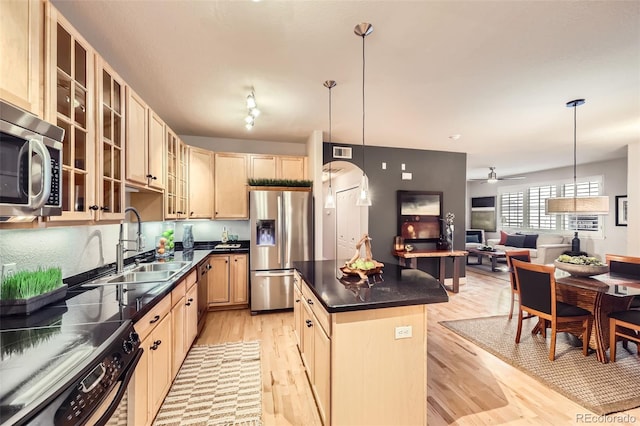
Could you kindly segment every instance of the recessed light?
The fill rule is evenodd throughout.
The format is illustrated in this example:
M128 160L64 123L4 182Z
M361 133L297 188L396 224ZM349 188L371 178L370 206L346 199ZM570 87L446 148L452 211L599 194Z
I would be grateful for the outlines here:
M455 141L459 140L461 138L461 134L452 134L454 135L450 135L448 138Z

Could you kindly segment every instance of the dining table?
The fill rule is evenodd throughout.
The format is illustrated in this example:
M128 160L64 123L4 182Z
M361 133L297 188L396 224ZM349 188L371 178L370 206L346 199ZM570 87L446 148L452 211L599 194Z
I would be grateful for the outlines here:
M590 346L595 349L597 358L600 362L607 363L608 359L606 352L609 347L609 314L616 311L627 310L633 297L640 294L640 276L615 273L607 273L588 277L571 275L556 268L555 278L556 282L556 293L558 301L573 304L590 311L594 317L594 322ZM580 334L581 329L578 325L574 334Z

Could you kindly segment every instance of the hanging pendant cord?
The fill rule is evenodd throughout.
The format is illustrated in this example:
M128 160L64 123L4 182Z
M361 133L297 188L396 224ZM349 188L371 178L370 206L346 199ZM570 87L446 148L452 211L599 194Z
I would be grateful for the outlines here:
M332 115L331 105L332 105L331 91L331 87L329 87L329 143L331 143L332 139L331 131L332 127L332 123L331 119ZM329 188L330 190L332 186L331 177L331 170L332 166L330 162L329 164Z
M364 177L365 173L365 115L365 35L362 35L363 50L362 59L363 64L362 79L362 98L363 102L362 113L362 156L363 174Z

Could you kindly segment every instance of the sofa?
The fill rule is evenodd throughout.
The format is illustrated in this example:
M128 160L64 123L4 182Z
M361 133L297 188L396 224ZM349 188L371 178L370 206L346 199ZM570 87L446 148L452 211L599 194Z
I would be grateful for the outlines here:
M485 235L483 229L466 229L466 233L465 248L467 250L471 248L479 248L485 245Z
M540 264L552 264L555 259L566 251L571 251L571 236L565 236L557 234L545 233L536 234L530 233L515 233L509 234L501 230L501 239L488 239L486 244L498 250L503 251L529 249L532 264L533 263Z

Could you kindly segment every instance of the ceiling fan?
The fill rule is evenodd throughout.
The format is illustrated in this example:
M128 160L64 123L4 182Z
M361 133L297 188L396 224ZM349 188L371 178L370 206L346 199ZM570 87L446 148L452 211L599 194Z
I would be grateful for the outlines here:
M500 180L516 180L525 179L525 177L523 176L508 177L502 178L497 177L495 170L496 167L489 167L490 171L487 178L485 179L469 179L472 181L480 181L483 183L495 183Z

